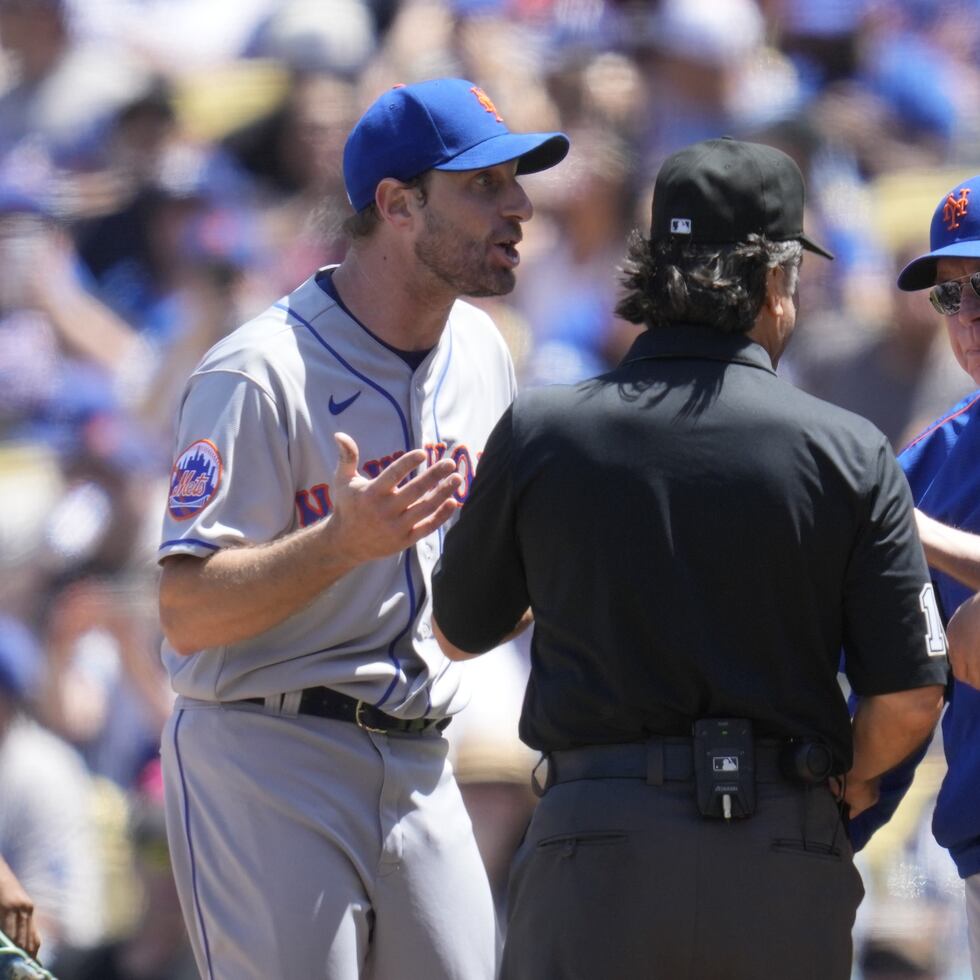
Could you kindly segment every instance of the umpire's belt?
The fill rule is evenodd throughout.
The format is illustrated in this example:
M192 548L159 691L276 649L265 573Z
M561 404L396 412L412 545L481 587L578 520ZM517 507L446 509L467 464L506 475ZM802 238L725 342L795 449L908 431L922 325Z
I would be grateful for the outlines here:
M555 784L579 780L600 779L641 779L652 785L660 785L667 781L691 781L694 777L693 743L691 737L652 737L644 742L598 745L553 751L547 754L547 773L541 788L542 793ZM755 739L755 782L778 782L786 780L779 765L780 741L773 739Z
M326 687L321 686L303 689L295 713L350 722L366 731L387 734L422 734L441 731L450 723L450 717L440 719L430 718L403 719L392 716L368 703L351 697ZM242 699L246 703L266 705L269 699L257 697Z

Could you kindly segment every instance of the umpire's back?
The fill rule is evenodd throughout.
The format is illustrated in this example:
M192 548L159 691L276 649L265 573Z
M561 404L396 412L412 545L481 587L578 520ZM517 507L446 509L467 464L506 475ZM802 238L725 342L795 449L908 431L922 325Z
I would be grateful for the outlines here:
M648 733L689 735L694 719L709 716L750 717L761 735L819 735L831 744L842 771L851 765L850 722L836 678L843 644L853 685L863 693L877 693L900 681L908 657L918 659L925 645L925 623L918 602L925 577L908 508L898 522L888 506L909 494L885 438L863 419L808 396L777 378L764 348L746 339L697 325L655 327L640 337L619 369L573 388L538 390L519 398L513 409L513 490L520 550L535 618L534 665L521 729L526 742L542 750L639 738ZM903 614L878 600L877 575L905 582Z
M669 157L656 181L651 237L632 240L620 315L647 326L618 370L578 386L537 390L518 398L491 434L459 521L449 533L433 584L434 619L445 654L456 660L490 649L533 611L531 671L521 722L522 737L548 757L537 786L542 797L513 864L502 980L615 977L619 980L847 980L851 971L851 926L863 892L845 830L846 807L860 813L876 796L879 776L920 746L939 718L946 649L905 483L883 435L870 424L783 384L773 370L796 324L796 290L803 249L828 255L802 232L803 178L789 157L769 147L713 139ZM836 674L842 647L858 705L852 724Z

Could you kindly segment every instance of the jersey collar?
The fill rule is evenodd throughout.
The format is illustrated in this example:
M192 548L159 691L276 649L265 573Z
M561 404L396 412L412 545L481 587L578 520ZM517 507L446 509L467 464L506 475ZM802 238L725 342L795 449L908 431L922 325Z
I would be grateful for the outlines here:
M638 336L622 362L622 366L642 360L661 359L698 359L731 362L758 368L775 374L768 352L761 346L744 335L723 333L714 328L698 324L672 324L648 329Z

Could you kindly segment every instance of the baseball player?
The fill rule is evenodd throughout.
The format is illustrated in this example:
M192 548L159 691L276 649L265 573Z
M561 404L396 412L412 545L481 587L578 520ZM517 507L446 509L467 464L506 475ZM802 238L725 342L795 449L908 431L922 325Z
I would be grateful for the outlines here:
M347 222L350 250L341 265L324 269L210 350L189 380L180 410L176 451L160 552L163 652L178 698L163 738L168 832L178 890L199 969L208 980L403 978L488 980L495 974L496 931L488 884L446 756L442 729L466 701L458 668L442 655L430 629L429 571L440 556L444 525L466 498L485 439L514 394L514 368L490 318L458 297L504 295L514 286L522 224L533 215L518 175L555 166L569 150L564 133L513 134L483 90L463 79L438 79L387 91L361 117L344 146L344 177L355 215Z
M980 585L980 469L977 464L980 443L980 391L974 390L913 440L898 457L915 499L917 526L935 585L936 601L929 612L941 626L949 621L949 657L953 675L941 729L947 769L936 803L931 827L937 842L948 850L965 885L969 945L973 976L980 978L980 744L980 648L975 639ZM951 349L962 370L980 387L980 178L979 174L958 184L938 201L930 226L930 250L906 265L898 279L898 288L907 291L929 290L931 306L944 317ZM864 839L891 816L911 782L919 755L888 775L879 805L864 818L860 831Z

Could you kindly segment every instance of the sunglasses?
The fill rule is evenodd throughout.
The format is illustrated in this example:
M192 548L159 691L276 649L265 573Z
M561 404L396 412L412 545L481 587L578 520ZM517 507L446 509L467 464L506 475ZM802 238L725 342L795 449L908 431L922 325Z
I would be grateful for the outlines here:
M980 272L976 272L971 275L938 284L931 289L929 295L930 302L936 311L943 315L950 316L957 314L961 306L961 294L964 283L969 282L975 295L980 299Z

